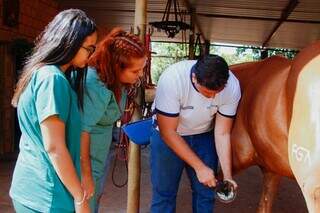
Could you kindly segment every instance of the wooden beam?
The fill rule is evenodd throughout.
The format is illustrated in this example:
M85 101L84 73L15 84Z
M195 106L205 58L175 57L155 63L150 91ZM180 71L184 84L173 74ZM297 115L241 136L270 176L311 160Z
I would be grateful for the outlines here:
M282 12L280 19L263 43L262 46L262 47L266 47L266 46L274 35L275 33L284 21L288 18L291 13L295 8L298 5L299 1L297 0L290 0L288 4L284 10Z
M128 192L127 201L127 213L139 213L140 205L140 190L141 168L141 149L139 145L135 144L130 140L129 146L128 167L128 189L127 194ZM145 42L147 14L147 4L148 0L135 0L135 8L134 29L134 33L137 34L139 33L139 37L142 42ZM142 116L141 114L142 96L142 90L141 86L138 90L138 94L135 101L136 101L138 105L135 109L132 119L132 121L140 120Z
M198 30L201 36L204 41L207 40L208 40L205 36L199 21L197 17L197 15L194 4L193 0L188 0L184 0L184 2L186 6L186 7L190 14L191 14L191 11L194 11L194 24ZM190 2L191 1L193 2L193 4Z
M264 49L260 51L260 59L264 59L268 57L268 49Z
M209 55L210 53L210 46L211 48L210 40L205 40L204 45L204 55Z
M251 20L266 21L270 21L272 22L277 21L277 22L281 20L281 18L263 17L235 15L225 15L210 13L196 13L197 17L218 18L242 20ZM83 6L82 9L86 9L93 10L108 12L123 12L132 13L136 12L134 10L124 9L114 9L106 7L101 7L93 6L87 5L89 6ZM317 24L320 24L320 20L314 20L294 19L287 19L283 22L294 23ZM161 10L147 10L147 13L152 14L162 14L165 12ZM174 14L172 11L170 14Z
M195 46L194 43L195 45L195 22L194 24L195 20L195 9L193 8L192 8L188 9L188 10L190 14L190 25L189 42L189 60L194 60L195 58L194 50Z
M198 16L201 16L211 18L222 18L226 19L249 20L268 21L279 21L282 19L278 18L262 17L246 16L228 15L213 14L201 13L197 13ZM320 20L312 20L294 19L287 19L283 21L285 22L294 23L298 23L315 24L319 24L320 22Z

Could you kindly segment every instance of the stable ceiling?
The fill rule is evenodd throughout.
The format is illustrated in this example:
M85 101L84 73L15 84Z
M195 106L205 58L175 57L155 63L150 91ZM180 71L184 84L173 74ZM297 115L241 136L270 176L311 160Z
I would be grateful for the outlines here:
M180 10L188 10L195 7L195 18L196 32L201 32L204 39L210 40L211 43L222 43L284 48L300 49L314 41L320 39L320 0L233 0L180 0ZM119 26L128 31L133 26L134 20L135 0L57 0L62 8L78 8L82 9L95 19L98 25L108 31L113 27ZM147 12L148 22L160 21L162 17L166 4L167 0L148 0ZM167 38L163 32L158 32L155 30L152 36L152 41L181 41L181 33L176 38L172 39ZM189 15L186 20L189 22Z

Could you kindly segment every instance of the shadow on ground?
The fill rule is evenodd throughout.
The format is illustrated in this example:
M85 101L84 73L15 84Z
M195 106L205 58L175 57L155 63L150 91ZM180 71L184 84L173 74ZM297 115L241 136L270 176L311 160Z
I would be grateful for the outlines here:
M239 192L237 198L233 203L229 204L216 203L216 213L251 213L255 212L258 203L262 185L262 175L258 168L259 167L251 167L235 177L239 185ZM307 212L306 206L301 192L296 182L287 178L283 178L280 184L280 188L274 204L273 211L275 213L303 213ZM104 190L104 194L101 201L101 206L100 213L126 213L127 197L127 187L118 188L113 185L111 177L111 172L109 172L107 183ZM11 205L11 201L8 195L8 192L14 165L14 161L0 162L0 213L9 213L14 212ZM149 150L147 148L142 150L141 163L142 161L141 184L140 213L148 213L152 194L151 191L149 161ZM189 181L184 173L181 181L177 201L177 213L192 213L191 200L191 190L189 186ZM115 172L115 179L120 183L125 180L125 167L123 163L119 161L118 166ZM114 156L114 152L112 152L110 157Z

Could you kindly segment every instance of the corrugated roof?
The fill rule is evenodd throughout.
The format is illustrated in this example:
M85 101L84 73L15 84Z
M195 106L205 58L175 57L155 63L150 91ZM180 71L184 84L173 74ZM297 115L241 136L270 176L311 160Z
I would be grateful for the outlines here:
M275 1L265 0L200 0L202 1L189 0L189 3L195 7L199 26L205 38L210 40L211 43L219 42L225 43L262 46L279 21L284 10L290 1L288 0L279 0ZM287 21L283 22L266 45L270 47L290 48L299 49L320 38L320 0L299 0L299 2L287 19ZM62 8L79 8L85 10L90 16L94 17L99 26L107 31L116 26L122 27L129 31L134 22L135 0L99 0L95 1L85 0L60 0L59 2ZM148 22L160 21L167 1L165 0L148 0ZM166 37L164 33L155 30L151 40L158 41L181 41L180 34L173 40ZM188 0L179 0L182 11L188 7L183 3Z

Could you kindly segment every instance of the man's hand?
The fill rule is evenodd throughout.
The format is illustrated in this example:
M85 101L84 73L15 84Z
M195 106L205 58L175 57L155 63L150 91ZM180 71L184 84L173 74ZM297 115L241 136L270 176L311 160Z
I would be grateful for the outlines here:
M233 185L234 189L236 190L238 187L237 183L231 178L226 178L223 180L225 180L229 182Z
M200 183L204 184L206 186L211 187L215 187L217 182L212 169L206 166L204 166L198 169L195 169L197 177Z

